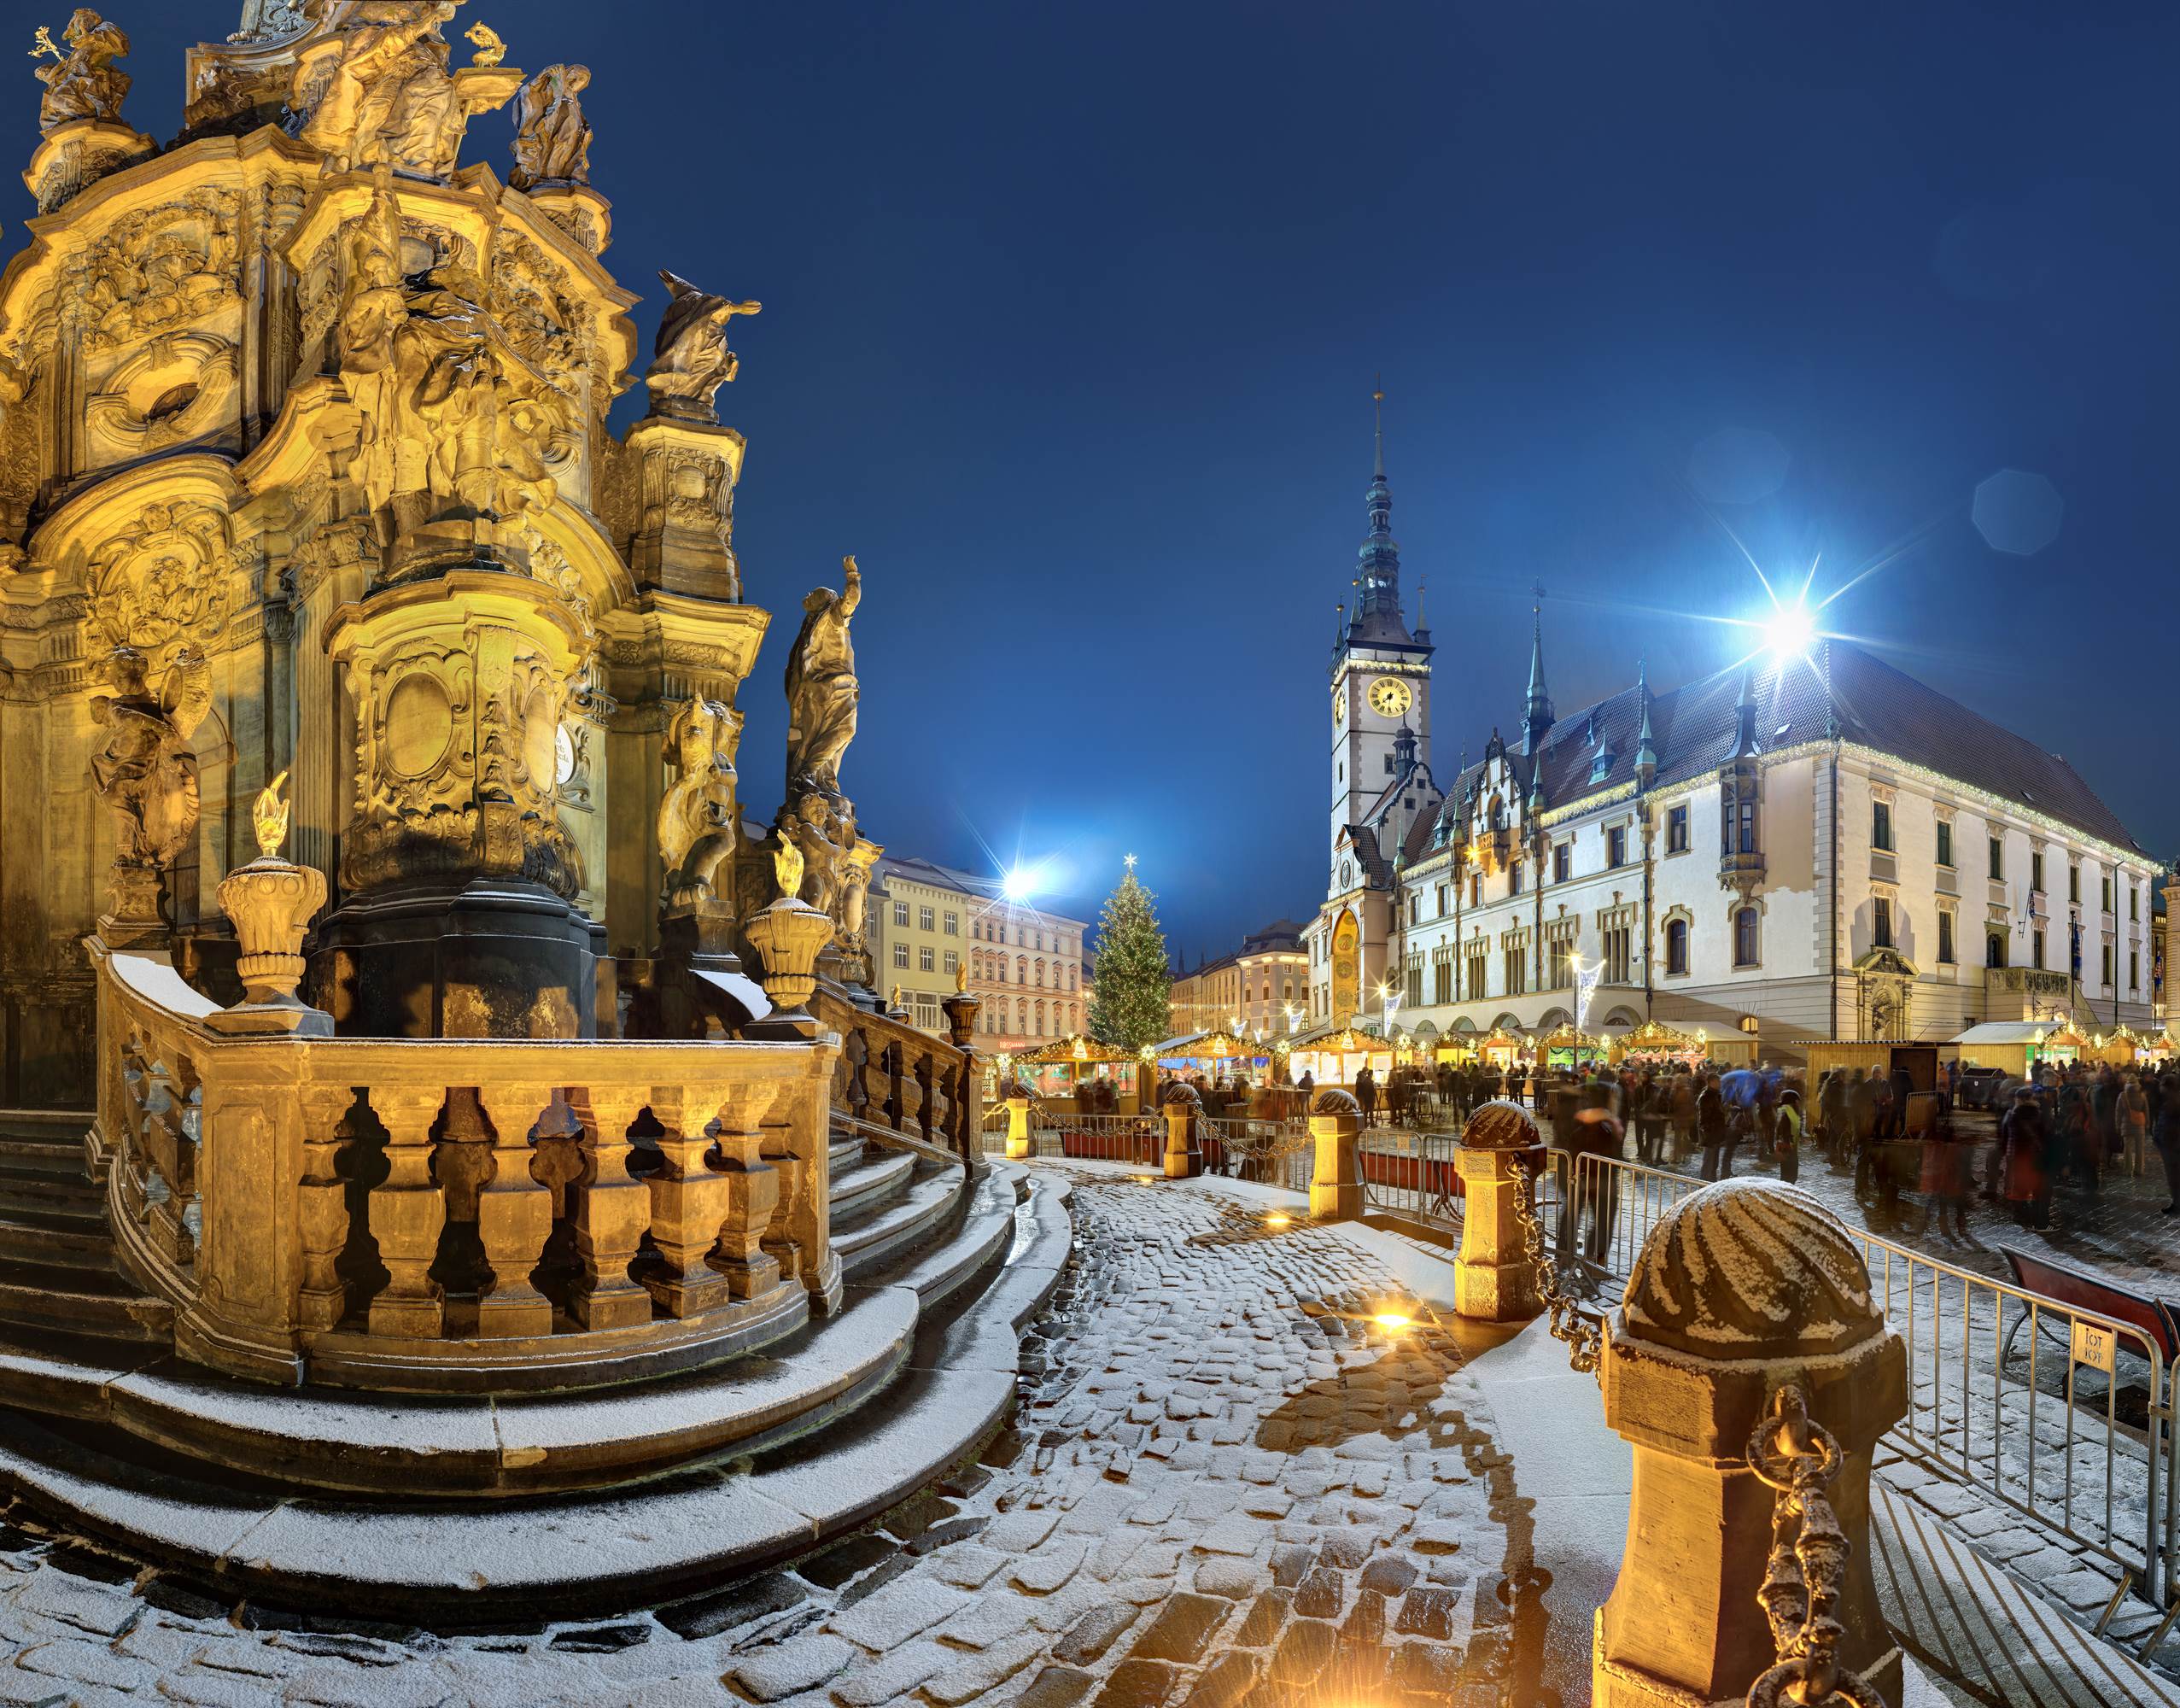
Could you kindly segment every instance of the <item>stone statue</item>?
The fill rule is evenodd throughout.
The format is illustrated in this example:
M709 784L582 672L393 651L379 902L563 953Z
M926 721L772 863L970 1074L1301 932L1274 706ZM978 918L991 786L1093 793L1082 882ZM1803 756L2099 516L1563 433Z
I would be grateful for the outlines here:
M120 123L122 104L133 80L113 64L130 51L126 33L88 7L76 9L64 33L69 50L64 54L44 28L39 30L33 57L50 52L56 63L38 67L34 74L47 86L40 110L41 132L49 133L62 124L84 119Z
M666 897L669 905L687 905L715 898L717 874L735 851L739 821L736 773L730 756L739 722L733 711L720 702L698 699L685 703L675 715L666 734L666 752L678 775L662 802L657 821L658 840L664 869Z
M582 113L579 97L592 79L587 67L554 65L538 73L521 91L517 111L519 130L514 146L517 165L509 182L515 188L525 190L542 184L588 184L588 153L593 132Z
M336 321L336 360L342 381L371 429L365 436L356 471L374 513L387 507L400 483L403 445L395 424L399 412L395 337L407 319L400 265L401 234L399 213L388 176L383 174L370 210L347 227L344 239L346 284Z
M298 33L313 21L323 9L324 0L246 0L242 28L230 38L231 42L241 43L284 37Z
M733 317L757 315L762 309L758 301L736 302L704 292L670 272L658 275L671 295L656 341L654 359L645 381L652 394L652 414L716 425L714 399L720 386L734 379L739 361L728 348L728 328Z
M860 694L849 623L860 602L861 576L855 558L845 558L845 593L816 588L804 600L804 618L788 662L785 684L790 718L786 775L790 796L813 791L839 799L839 766L856 731Z
M781 841L792 845L803 859L804 874L798 892L802 900L837 921L847 874L847 849L839 839L840 822L832 802L825 795L814 792L803 795L789 811L785 811L776 831Z
M206 656L186 646L177 651L156 695L148 687L151 660L133 646L121 646L110 655L109 669L117 693L91 700L91 717L108 735L90 762L94 788L114 812L115 828L112 905L116 917L140 924L157 922L158 877L196 834L201 804L198 762L190 745L211 707L213 690Z
M327 155L336 170L346 171L385 164L412 173L443 178L454 169L469 118L504 105L519 86L520 73L484 65L450 71L450 49L439 27L454 16L459 0L344 0L333 19L336 32L306 49L298 61L289 105L302 120L297 136Z

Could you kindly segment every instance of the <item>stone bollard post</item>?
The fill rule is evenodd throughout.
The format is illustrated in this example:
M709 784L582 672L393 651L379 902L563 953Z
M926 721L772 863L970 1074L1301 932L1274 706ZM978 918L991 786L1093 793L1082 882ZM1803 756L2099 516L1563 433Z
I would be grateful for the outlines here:
M1740 1699L1775 1661L1773 1632L1758 1598L1773 1541L1775 1493L1748 1467L1749 1446L1778 1391L1791 1383L1808 1397L1809 1418L1837 1442L1843 1462L1826 1493L1845 1540L1845 1582L1834 1611L1843 1628L1836 1658L1892 1705L1901 1701L1902 1661L1880 1614L1870 1564L1869 1486L1873 1445L1907 1411L1905 1342L1886 1327L1861 1256L1838 1221L1809 1195L1756 1180L1728 1180L1690 1196L1646 1239L1622 1309L1609 1324L1600 1371L1606 1421L1634 1447L1634 1481L1627 1548L1614 1593L1596 1616L1593 1699L1601 1708L1651 1708Z
M1019 1085L1009 1087L1006 1100L1008 1122L1005 1155L1008 1161L1027 1161L1032 1156L1032 1141L1030 1126L1030 1099Z
M1542 1313L1536 1266L1528 1253L1522 1220L1517 1213L1544 1159L1541 1132L1533 1114L1516 1103L1500 1100L1484 1103L1470 1117L1461 1136L1455 1161L1465 1196L1462 1242L1455 1269L1456 1309L1461 1316L1493 1322L1526 1322Z
M1168 1088L1163 1106L1166 1130L1163 1173L1169 1180L1199 1178L1205 1172L1199 1129L1201 1110L1201 1097L1191 1085L1178 1083Z
M1316 1152L1310 1195L1310 1213L1313 1220L1331 1221L1359 1220L1363 1211L1363 1191L1359 1165L1360 1105L1348 1091L1330 1087L1317 1097L1309 1121Z

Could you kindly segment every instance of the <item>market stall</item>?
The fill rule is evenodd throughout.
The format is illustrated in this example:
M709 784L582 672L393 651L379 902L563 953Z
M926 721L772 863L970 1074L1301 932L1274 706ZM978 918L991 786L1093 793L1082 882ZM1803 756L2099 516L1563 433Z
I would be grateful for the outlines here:
M1563 1024L1542 1038L1538 1044L1538 1055L1546 1070L1577 1070L1600 1063L1607 1058L1606 1041L1599 1036L1581 1032L1570 1024Z
M2048 1021L1987 1021L1969 1028L1955 1038L1963 1066L1995 1068L2013 1078L2025 1078L2041 1063L2063 1064L2081 1059L2087 1039L2069 1023Z
M1394 1065L1393 1050L1372 1027L1326 1027L1299 1035L1292 1043L1289 1062L1289 1075L1298 1082L1306 1073L1317 1088L1351 1087L1364 1068L1368 1066L1381 1084Z
M1142 1111L1143 1062L1136 1054L1085 1038L1078 1037L1056 1041L1011 1058L1014 1072L1053 1114L1135 1114Z

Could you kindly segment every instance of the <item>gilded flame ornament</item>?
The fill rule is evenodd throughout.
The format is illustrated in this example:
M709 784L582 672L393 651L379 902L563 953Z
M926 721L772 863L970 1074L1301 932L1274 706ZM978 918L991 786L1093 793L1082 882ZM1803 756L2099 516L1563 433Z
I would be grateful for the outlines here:
M292 804L280 793L288 781L290 773L283 769L257 797L253 813L255 838L262 857L277 858L287 838Z
M774 872L781 898L792 902L798 899L806 865L804 856L792 842L783 839L774 852Z

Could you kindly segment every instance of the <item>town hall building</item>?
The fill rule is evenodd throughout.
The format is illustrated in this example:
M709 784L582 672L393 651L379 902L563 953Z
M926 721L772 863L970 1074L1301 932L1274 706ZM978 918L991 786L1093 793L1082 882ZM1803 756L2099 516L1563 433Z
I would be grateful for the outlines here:
M1441 788L1430 767L1430 634L1405 624L1381 430L1354 613L1343 612L1330 667L1331 792L1327 900L1306 933L1313 1029L1366 1025L1429 1038L1568 1025L1609 1035L1656 1019L1681 1030L1753 1034L1762 1054L1792 1060L1814 1039L1946 1041L1978 1021L2067 1017L2099 1030L2153 1027L2153 879L2159 868L2070 765L1850 643L1832 638L1663 691L1645 680L1561 717L1546 687L1541 617L1533 632L1527 692L1510 736L1493 729Z

